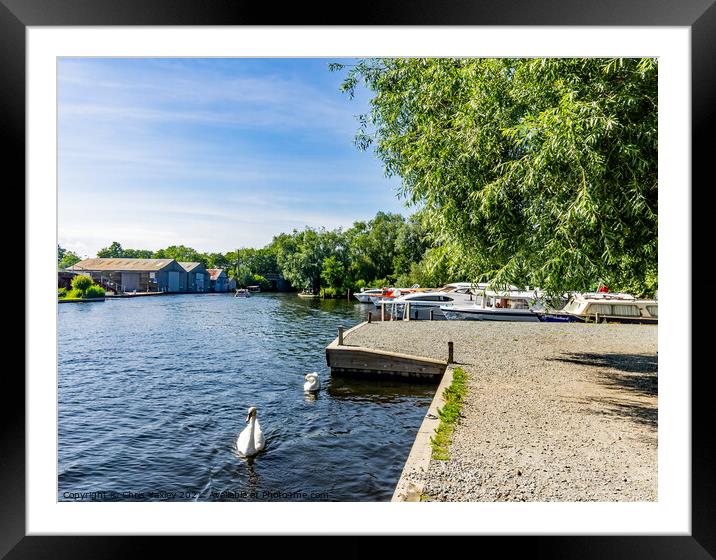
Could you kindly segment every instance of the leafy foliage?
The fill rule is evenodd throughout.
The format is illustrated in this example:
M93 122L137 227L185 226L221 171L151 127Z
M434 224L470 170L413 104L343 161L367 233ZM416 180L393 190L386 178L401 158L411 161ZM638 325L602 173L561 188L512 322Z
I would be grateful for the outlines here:
M85 290L84 295L85 298L100 298L105 296L105 290L101 286L97 285L91 285Z
M451 437L456 424L461 416L461 411L464 397L467 392L467 374L464 369L457 367L453 371L453 378L450 386L445 389L443 393L443 397L445 402L444 406L438 410L438 415L440 419L440 423L435 431L435 436L431 437L432 451L432 458L438 460L449 460L449 447L452 442Z
M115 241L108 247L101 249L97 252L97 257L102 258L153 258L153 252L149 250L137 249L124 249L121 244Z
M83 296L86 291L89 288L93 285L93 281L91 277L87 275L77 275L72 278L71 283L73 290L78 290Z
M324 285L333 290L333 293L341 293L346 286L348 278L346 276L346 266L336 255L332 255L322 261L321 279L324 283Z
M206 266L208 261L207 256L204 254L199 252L192 248L181 245L177 246L174 245L154 252L151 258L164 259L174 259L179 262L200 262Z
M321 275L324 260L333 255L341 258L343 248L340 230L328 231L322 228L318 230L308 227L301 231L294 230L292 234L282 234L274 238L272 245L276 253L276 260L285 278L296 288L308 290L318 293L321 286Z
M369 114L361 116L356 142L360 149L374 148L388 175L402 177L401 195L410 203L422 205L435 221L435 246L450 247L452 267L458 262L467 279L540 286L553 291L582 290L598 282L636 287L638 292L650 290L649 278L655 278L657 251L657 61L653 59L367 59L348 70L342 88L351 96L362 83L373 93Z
M71 266L82 260L78 255L71 251L65 249L58 245L58 270L65 270Z

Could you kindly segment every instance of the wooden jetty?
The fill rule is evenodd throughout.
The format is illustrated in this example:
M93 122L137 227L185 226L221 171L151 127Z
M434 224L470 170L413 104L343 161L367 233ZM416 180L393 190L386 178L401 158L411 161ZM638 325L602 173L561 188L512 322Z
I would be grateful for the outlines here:
M368 377L388 377L407 378L414 381L439 381L446 369L448 361L439 360L396 352L380 350L357 346L350 346L343 344L343 337L352 331L362 327L368 323L364 322L343 333L343 327L339 327L338 337L326 347L326 361L331 370L331 374L363 376Z

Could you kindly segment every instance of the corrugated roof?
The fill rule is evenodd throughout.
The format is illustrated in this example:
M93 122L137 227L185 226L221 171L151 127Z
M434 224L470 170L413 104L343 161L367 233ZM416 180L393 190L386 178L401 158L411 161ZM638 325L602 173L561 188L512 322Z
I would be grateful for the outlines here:
M71 270L96 271L158 271L175 261L173 259L148 259L126 258L93 258L83 260L70 267Z
M202 266L202 263L198 262L179 262L178 260L178 264L183 267L185 271L189 272L200 266Z
M210 268L206 270L210 274L210 279L215 281L218 277L225 270L222 268Z

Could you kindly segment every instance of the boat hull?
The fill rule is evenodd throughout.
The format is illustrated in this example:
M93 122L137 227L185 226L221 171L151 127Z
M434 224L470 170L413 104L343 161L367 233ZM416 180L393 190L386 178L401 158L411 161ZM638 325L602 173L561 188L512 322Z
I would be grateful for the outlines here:
M537 314L529 310L509 310L511 309L498 310L477 308L473 309L453 309L442 307L441 309L448 320L467 320L529 322L540 322Z
M538 319L543 322L567 322L590 323L605 323L628 324L658 324L658 318L636 317L608 316L602 316L598 317L593 315L585 316L576 315L565 313L538 313Z
M576 316L566 314L546 313L538 313L537 316L539 321L544 322L584 322L582 319Z

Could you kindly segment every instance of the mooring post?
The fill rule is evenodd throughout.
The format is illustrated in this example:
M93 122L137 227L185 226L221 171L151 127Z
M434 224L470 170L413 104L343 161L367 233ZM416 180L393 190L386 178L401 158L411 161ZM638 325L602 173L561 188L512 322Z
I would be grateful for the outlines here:
M453 341L449 341L448 344L448 361L447 359L448 364L454 363L453 362L453 352L454 348L453 345Z
M433 314L434 310L432 309L430 309L429 312L429 320L432 321L433 321Z
M385 320L385 302L381 302L381 322L384 322Z
M372 321L372 313L370 310L368 313L368 323L370 324Z
M339 346L343 345L343 340L344 328L342 325L338 327L338 344Z

